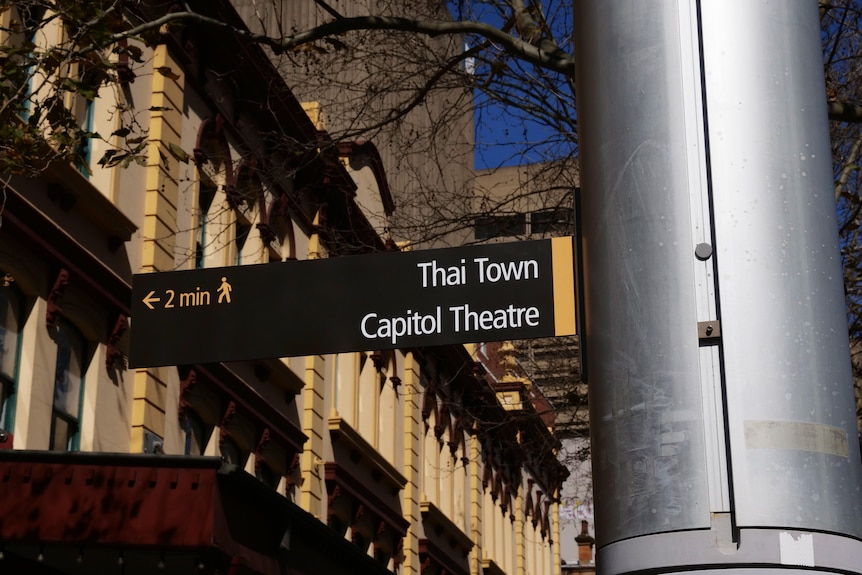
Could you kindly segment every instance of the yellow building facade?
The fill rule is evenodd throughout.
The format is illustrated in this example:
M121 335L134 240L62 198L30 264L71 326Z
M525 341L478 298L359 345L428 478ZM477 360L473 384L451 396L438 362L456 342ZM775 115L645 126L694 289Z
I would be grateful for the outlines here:
M568 473L556 460L557 442L527 381L500 383L470 348L459 346L130 369L125 360L135 319L130 314L132 275L209 267L257 265L398 249L385 239L385 218L395 207L373 142L332 142L314 104L300 104L259 47L208 26L188 23L162 29L153 45L140 45L140 64L106 50L117 71L93 100L69 101L105 139L93 138L86 152L86 169L55 161L33 179L6 173L0 240L0 384L0 565L31 573L254 573L559 574L557 509L560 485ZM122 137L131 117L148 144L145 153L127 166L104 167L97 161ZM199 2L195 6L211 17L241 29L243 22L228 2ZM4 43L19 41L11 31L22 15L12 7L0 15ZM36 45L62 41L66 32L58 21L42 27ZM135 4L134 18L159 17L158 7ZM272 338L303 326L272 325L265 335ZM319 317L337 329L338 317Z

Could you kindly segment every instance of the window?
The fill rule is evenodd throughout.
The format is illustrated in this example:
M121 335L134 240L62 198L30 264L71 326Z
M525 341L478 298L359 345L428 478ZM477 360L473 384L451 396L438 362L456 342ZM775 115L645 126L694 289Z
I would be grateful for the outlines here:
M224 210L235 195L231 188L234 183L229 147L223 129L224 120L219 114L214 118L204 120L199 126L196 145L193 152L197 169L197 196L194 201L192 226L195 230L193 250L195 269L208 267L229 265L226 237L229 231L227 214Z
M83 398L85 343L82 335L66 320L61 319L56 334L57 352L54 382L54 394L49 449L55 451L76 451L79 447L79 425L81 406Z
M73 157L75 166L81 174L88 178L91 174L92 139L94 135L95 100L98 96L100 87L106 80L106 73L89 62L79 62L71 67L72 77L67 80L73 83L75 88L70 95L72 98L70 111L72 118L77 125L76 140Z
M217 188L215 184L209 179L202 176L200 180L196 210L197 219L196 224L194 255L194 263L196 269L201 269L205 267L205 257L207 245L209 242L207 236L207 222L209 218L209 212L216 194Z
M264 484L273 489L277 488L280 478L268 464L264 462L257 462L255 472L256 478Z
M90 166L92 153L91 137L88 135L93 132L94 122L94 112L95 104L93 99L83 95L78 95L75 113L80 129L85 133L76 147L74 156L75 166L82 175L89 177L91 170Z
M292 259L295 255L295 244L293 236L293 232L289 217L278 215L270 214L267 228L270 234L268 238L262 238L266 244L266 258L268 263L284 261L286 259Z
M16 386L20 356L20 345L22 314L23 298L19 290L6 279L0 281L0 429L11 431L14 421L14 402L13 398ZM0 278L10 278L5 272L0 271Z
M477 218L475 224L475 235L477 240L493 239L499 237L524 235L526 232L526 214L521 213L517 214L494 216L485 216Z
M238 214L234 223L235 237L234 241L235 243L235 265L242 265L243 261L243 250L251 230L251 225L242 215Z
M46 8L44 7L28 6L23 4L16 7L17 15L13 12L13 19L17 17L20 23L23 43L31 48L24 61L25 66L23 67L26 84L20 115L23 120L28 120L31 113L31 104L30 100L33 95L33 77L37 70L36 57L34 50L37 40L37 32L42 29Z
M549 208L526 213L484 216L477 218L475 222L475 240L486 240L501 237L524 236L532 235L543 236L561 236L573 233L573 211L569 208Z
M184 425L185 440L184 451L184 455L198 456L203 455L205 451L209 436L208 430L201 417L195 411L188 409L185 414Z
M235 465L238 467L243 468L248 458L248 454L243 452L234 439L229 437L224 440L220 450L222 458L227 463Z
M560 236L573 233L573 213L571 209L563 208L552 208L533 212L530 215L530 232L532 235L555 236Z
M78 91L75 95L73 113L75 119L81 131L80 138L75 150L74 158L75 166L82 175L89 177L91 173L92 139L94 127L95 100L98 95L99 88L105 75L94 68L84 68L79 75Z

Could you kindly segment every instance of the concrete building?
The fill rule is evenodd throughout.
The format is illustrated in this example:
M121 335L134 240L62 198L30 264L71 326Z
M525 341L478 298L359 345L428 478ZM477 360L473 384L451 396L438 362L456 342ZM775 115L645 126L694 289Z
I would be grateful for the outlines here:
M145 154L124 168L99 165L109 142L92 139L85 168L55 162L34 179L5 174L5 204L0 232L0 402L0 571L38 574L140 573L275 574L290 573L539 574L560 573L557 512L560 485L568 473L555 457L558 443L522 384L500 389L468 347L458 346L137 369L128 369L132 274L334 257L395 248L385 237L386 218L396 207L374 143L329 139L317 105L300 103L263 50L226 32L189 23L162 29L151 45L135 44L140 59L121 49L107 54L120 72L91 100L77 102L96 132L120 139L120 110L133 116L149 137ZM203 14L236 27L245 25L229 2L191 2ZM127 17L143 21L161 15L162 3L129 3ZM45 45L64 35L59 20L51 20L37 39ZM13 7L0 14L5 31L22 15ZM303 327L273 325L268 336ZM319 317L337 327L338 317ZM6 33L0 42L19 41Z

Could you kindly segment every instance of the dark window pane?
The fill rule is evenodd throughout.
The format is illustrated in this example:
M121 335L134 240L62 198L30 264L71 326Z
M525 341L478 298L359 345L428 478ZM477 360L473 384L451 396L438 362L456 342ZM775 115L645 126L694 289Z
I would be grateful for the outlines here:
M50 443L50 450L65 451L75 449L75 441L78 428L78 423L83 384L83 367L85 351L85 342L82 335L68 321L60 320L56 335L57 351L54 380L54 396Z
M49 450L56 451L71 451L71 441L75 431L76 427L73 422L61 416L55 412L52 417L52 425Z
M54 409L59 411L74 419L78 418L82 375L83 339L69 324L61 321L57 334L57 353L55 370L54 393Z
M0 374L4 375L10 380L14 379L17 356L19 329L19 316L22 303L20 293L11 285L4 287L0 287ZM0 278L6 275L0 269Z
M272 488L276 488L280 479L270 467L264 463L257 465L256 478L266 485Z
M208 243L206 227L209 216L209 211L212 205L217 189L217 187L208 180L202 177L200 183L198 193L197 220L197 227L196 231L194 260L196 269L202 269L204 266L204 259Z
M224 442L221 448L221 454L225 462L236 465L241 468L245 465L247 455L243 454L239 447L233 439L227 438Z
M0 429L10 430L12 424L10 411L14 408L9 400L15 390L20 334L20 321L23 298L12 282L13 277L0 269Z
M541 235L564 235L572 233L572 210L564 208L555 208L553 209L542 210L531 213L531 233Z
M485 216L477 218L475 224L475 236L477 240L490 239L499 237L524 235L526 232L526 214L511 214L513 215L489 216Z
M201 418L196 412L190 410L186 412L184 428L185 434L185 441L184 454L189 455L198 456L204 453L209 434Z
M211 207L217 191L217 186L207 179L202 178L199 188L198 205L199 212L203 214L207 214Z
M0 429L11 431L9 423L7 421L7 402L12 393L13 387L13 382L9 381L2 375L0 375Z
M235 235L236 259L235 264L240 265L243 263L242 256L243 249L245 245L251 230L251 224L238 218L235 222Z

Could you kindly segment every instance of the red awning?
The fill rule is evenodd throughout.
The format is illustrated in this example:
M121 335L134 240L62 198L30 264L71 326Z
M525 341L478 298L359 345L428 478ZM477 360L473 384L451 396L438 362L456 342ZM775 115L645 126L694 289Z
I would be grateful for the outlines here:
M20 572L52 574L116 573L124 575L210 573L277 575L284 573L362 573L384 575L392 572L296 505L235 466L224 465L219 458L152 455L104 454L1 450L0 461L0 572L7 572L4 563Z

